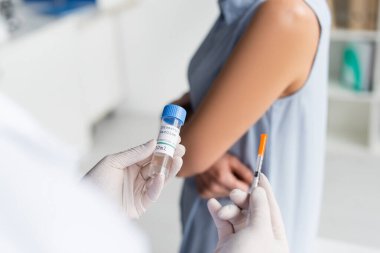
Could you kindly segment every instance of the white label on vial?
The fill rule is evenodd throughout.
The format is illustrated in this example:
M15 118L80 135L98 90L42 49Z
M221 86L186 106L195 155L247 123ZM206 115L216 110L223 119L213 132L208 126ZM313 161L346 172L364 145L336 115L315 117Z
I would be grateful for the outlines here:
M155 152L163 153L164 154L169 155L170 157L174 157L173 156L178 142L180 130L176 127L169 125L161 125L161 126L158 138Z

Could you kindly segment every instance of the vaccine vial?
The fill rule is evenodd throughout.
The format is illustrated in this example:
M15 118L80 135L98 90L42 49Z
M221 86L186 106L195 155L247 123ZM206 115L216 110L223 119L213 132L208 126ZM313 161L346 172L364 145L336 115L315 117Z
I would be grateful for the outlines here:
M168 177L169 169L171 166L175 150L179 140L180 128L184 124L186 116L186 110L181 107L177 105L170 104L165 106L162 115L161 120L161 124L159 134L157 140L157 144L154 152L152 158L149 170L150 177L154 177L160 174L164 175L166 179Z

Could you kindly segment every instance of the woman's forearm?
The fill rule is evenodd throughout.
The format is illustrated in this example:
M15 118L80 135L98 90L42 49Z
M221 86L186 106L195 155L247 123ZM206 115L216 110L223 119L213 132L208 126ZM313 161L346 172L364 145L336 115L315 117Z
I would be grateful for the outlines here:
M319 25L314 13L306 6L294 6L290 2L280 2L286 6L279 6L269 1L264 3L249 25L244 35L240 40L230 57L192 117L182 131L182 142L187 150L184 160L184 165L178 176L186 177L204 172L234 144L268 109L279 97L288 95L300 89L306 80L313 61L319 37Z

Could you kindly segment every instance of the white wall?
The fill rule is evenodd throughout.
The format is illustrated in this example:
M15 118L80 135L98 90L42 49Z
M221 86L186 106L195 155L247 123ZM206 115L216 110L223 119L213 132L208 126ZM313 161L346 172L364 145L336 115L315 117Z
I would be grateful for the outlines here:
M133 7L124 13L121 19L122 23L124 51L126 58L125 67L126 86L124 107L130 110L151 113L158 113L166 103L180 95L187 90L187 67L191 57L218 15L217 0L141 0Z
M92 141L92 125L118 106L121 98L121 74L119 60L120 51L117 45L119 40L115 31L117 16L102 12L89 11L79 11L58 19L50 21L37 29L20 34L5 42L0 44L0 92L4 93L27 110L41 125L62 141L74 147L81 152L85 152L90 148Z

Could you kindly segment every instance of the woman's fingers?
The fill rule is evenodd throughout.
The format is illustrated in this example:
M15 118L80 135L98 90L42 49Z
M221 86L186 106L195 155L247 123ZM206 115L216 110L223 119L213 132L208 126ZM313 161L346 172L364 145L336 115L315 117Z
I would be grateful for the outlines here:
M229 170L228 172L227 170L220 182L222 184L230 191L234 189L239 189L243 191L248 191L249 187L249 185L245 182L241 180L234 174L232 170Z
M196 181L196 184L198 192L201 196L202 197L206 199L212 198L223 197L228 196L229 192L229 189L215 181L213 177L212 177L206 172L195 177Z
M230 155L230 163L232 170L237 176L240 179L244 182L249 185L251 184L253 179L253 175L252 170L242 163L237 157Z
M170 103L174 104L179 105L183 107L185 105L190 103L190 97L189 92L185 92L187 93L184 93L181 97L177 99Z

